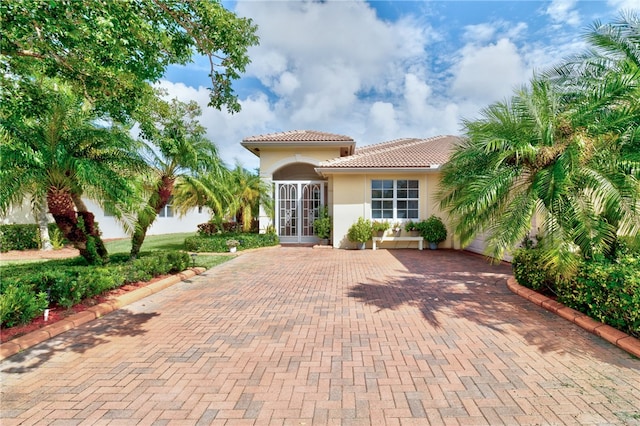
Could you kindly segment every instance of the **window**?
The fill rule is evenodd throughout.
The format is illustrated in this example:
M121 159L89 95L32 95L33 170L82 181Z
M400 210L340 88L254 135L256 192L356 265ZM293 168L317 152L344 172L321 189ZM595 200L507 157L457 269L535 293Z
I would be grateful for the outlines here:
M158 215L160 217L173 217L174 215L172 203L173 201L173 197L170 197L168 201L166 206L162 209L160 211Z
M371 188L372 216L373 219L417 219L419 216L419 189L418 180L372 180Z

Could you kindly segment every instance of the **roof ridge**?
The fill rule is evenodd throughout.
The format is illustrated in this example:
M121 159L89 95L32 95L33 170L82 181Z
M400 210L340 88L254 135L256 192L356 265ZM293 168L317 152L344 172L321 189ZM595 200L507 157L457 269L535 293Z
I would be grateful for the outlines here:
M288 136L301 135L306 135L324 137L328 140L343 141L353 141L353 139L349 136L317 130L298 129L284 131L267 133L250 136L243 139L243 142L265 141L270 140L274 140L280 138L287 138Z

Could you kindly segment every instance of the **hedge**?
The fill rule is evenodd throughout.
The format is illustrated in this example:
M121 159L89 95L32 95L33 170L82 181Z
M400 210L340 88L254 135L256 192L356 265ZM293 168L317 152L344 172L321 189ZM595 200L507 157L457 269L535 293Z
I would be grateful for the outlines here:
M570 279L553 281L541 261L541 255L537 248L516 250L512 263L514 275L519 284L537 291L544 292L552 291L560 302L595 319L636 337L640 337L640 254L625 251L615 262L604 258L581 261L576 275Z
M201 235L185 238L185 249L189 251L198 252L229 252L228 248L226 244L226 240L235 239L241 243L236 249L240 250L263 247L274 246L280 244L277 235L270 233L264 234L242 233L222 233L218 234L205 236Z
M190 264L190 255L183 251L156 251L142 253L139 258L129 262L126 255L112 256L110 264L103 266L88 266L82 258L44 262L36 264L6 266L0 269L3 278L0 284L0 325L9 327L19 324L27 323L42 313L47 306L47 295L50 295L50 306L71 307L84 299L99 295L128 283L148 280L156 276L174 273L187 269Z
M41 246L40 235L38 225L34 224L8 224L6 225L0 225L0 252L7 252L11 250L22 250L39 249ZM55 223L50 223L48 226L50 237L59 229Z

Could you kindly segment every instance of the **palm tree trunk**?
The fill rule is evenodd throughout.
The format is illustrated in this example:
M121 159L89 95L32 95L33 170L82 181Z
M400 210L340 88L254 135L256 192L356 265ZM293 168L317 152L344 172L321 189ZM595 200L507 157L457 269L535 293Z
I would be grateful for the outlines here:
M69 192L63 189L49 188L47 195L47 204L51 213L59 228L67 239L80 251L80 255L84 257L89 264L100 264L104 260L99 256L95 247L88 239L85 230L79 226L73 200Z
M37 204L34 213L39 229L41 244L42 245L41 250L45 251L49 251L53 249L53 246L50 239L48 227L47 206L47 202L46 198L38 197Z
M138 218L132 238L132 247L129 258L134 259L138 256L146 235L148 229L156 219L160 211L167 205L173 190L175 179L165 176L163 176L156 192L151 196L145 209L138 214Z
M108 253L103 241L102 240L100 231L98 225L95 221L95 216L87 208L80 195L71 193L71 195L75 206L77 210L78 217L82 219L87 237L90 242L95 245L96 252L103 262L108 262Z

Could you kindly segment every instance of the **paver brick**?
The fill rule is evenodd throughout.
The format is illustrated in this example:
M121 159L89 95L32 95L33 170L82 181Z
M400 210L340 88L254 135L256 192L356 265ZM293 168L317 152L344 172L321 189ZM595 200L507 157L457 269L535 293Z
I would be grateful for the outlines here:
M248 252L187 282L176 284L111 313L101 310L90 313L98 318L4 360L0 365L2 391L1 424L204 424L307 425L591 424L640 424L640 361L602 339L565 320L582 321L577 313L513 285L506 286L511 274L509 265L490 265L480 257L454 251L381 250L354 251L283 247ZM598 334L630 346L638 342L584 320ZM525 299L530 297L555 315Z

